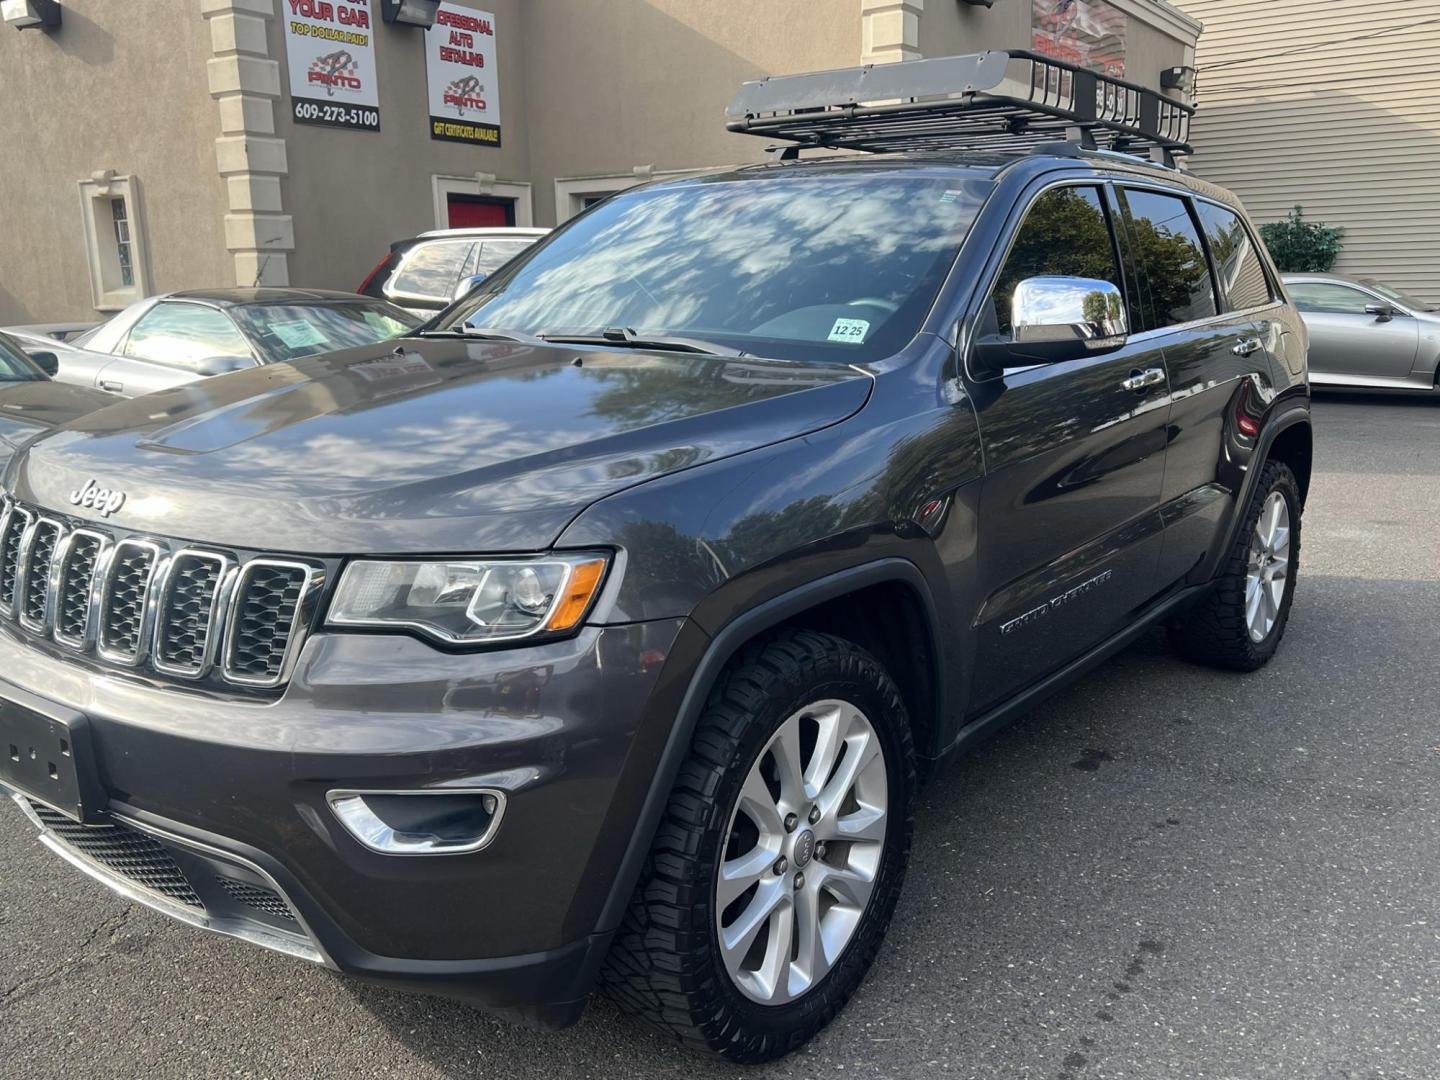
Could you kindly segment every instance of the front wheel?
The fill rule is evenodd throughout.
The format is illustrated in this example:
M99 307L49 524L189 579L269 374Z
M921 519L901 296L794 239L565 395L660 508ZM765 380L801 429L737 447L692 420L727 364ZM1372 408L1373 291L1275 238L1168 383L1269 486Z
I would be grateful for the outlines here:
M1198 662L1239 671L1254 671L1268 662L1277 650L1288 621L1299 565L1301 505L1299 486L1291 469L1282 462L1266 462L1239 530L1210 594L1200 605L1170 626L1170 639L1180 654Z
M848 641L810 631L794 631L748 646L726 671L702 715L634 900L609 955L603 985L618 1003L682 1042L745 1064L773 1059L798 1047L827 1024L852 994L873 961L897 901L910 841L916 765L906 711L893 681L874 657Z

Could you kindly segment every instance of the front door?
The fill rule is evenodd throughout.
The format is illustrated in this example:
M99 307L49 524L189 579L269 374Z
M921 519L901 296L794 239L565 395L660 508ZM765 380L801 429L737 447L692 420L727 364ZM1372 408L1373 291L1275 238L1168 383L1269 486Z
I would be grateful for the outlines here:
M1142 340L1110 354L1016 370L970 387L979 417L986 464L981 500L977 563L982 606L976 618L977 649L971 706L976 710L994 705L1122 629L1154 593L1162 535L1159 508L1164 472L1169 389L1160 347ZM1008 299L1019 280L1046 274L1110 280L1128 294L1120 269L1108 210L1097 186L1051 188L1031 204L990 295L999 332L1008 334Z
M1419 346L1419 331L1416 319L1401 312L1387 318L1367 313L1366 307L1383 301L1365 292L1338 282L1309 281L1289 284L1289 290L1310 331L1309 365L1312 375L1365 379L1404 380L1411 375Z

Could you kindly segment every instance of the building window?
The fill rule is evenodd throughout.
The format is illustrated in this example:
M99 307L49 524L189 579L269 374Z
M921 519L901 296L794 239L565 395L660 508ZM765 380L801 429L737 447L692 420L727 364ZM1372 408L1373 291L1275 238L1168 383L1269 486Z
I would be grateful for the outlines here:
M137 178L104 172L80 182L82 221L91 280L94 307L100 311L117 311L150 293L139 185Z

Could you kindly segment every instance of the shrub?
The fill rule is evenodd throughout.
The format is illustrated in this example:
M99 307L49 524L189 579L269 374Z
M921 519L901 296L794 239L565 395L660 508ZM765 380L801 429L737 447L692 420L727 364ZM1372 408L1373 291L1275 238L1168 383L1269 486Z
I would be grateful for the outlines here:
M1302 206L1296 205L1284 221L1262 224L1259 231L1264 242L1280 271L1288 273L1324 273L1332 270L1341 251L1344 229L1304 220Z

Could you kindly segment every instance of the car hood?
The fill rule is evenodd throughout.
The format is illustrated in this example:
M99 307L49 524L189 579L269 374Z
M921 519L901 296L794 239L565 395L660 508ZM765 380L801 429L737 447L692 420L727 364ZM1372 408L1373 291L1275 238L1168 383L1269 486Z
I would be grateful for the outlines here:
M25 382L0 382L0 472L15 452L33 440L59 426L112 403L114 398L99 391L39 379Z
M316 554L516 551L545 549L585 505L648 479L835 424L864 405L871 378L845 366L690 354L595 350L447 339L406 340L256 368L117 403L41 439L16 461L9 479L17 498L84 516L97 512L72 508L70 495L91 483L126 494L124 504L107 519L115 527L237 548Z

